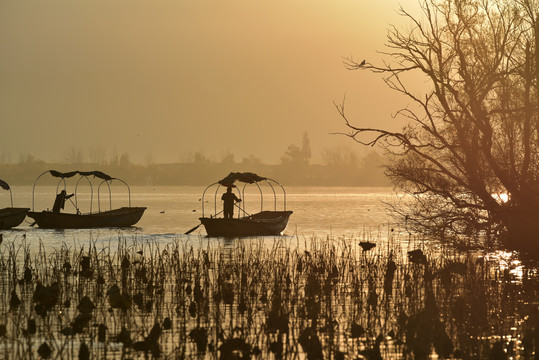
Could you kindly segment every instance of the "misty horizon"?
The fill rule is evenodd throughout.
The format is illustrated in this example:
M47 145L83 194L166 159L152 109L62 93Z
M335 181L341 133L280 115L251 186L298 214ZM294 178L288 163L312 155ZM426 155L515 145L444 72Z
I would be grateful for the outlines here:
M343 58L350 56L379 59L389 24L398 23L397 2L353 2L342 0L337 2L314 4L303 1L292 3L281 1L263 4L240 1L233 3L185 3L166 1L157 4L140 1L75 3L64 0L56 0L45 3L3 2L0 6L0 43L3 53L0 63L0 115L3 129L0 138L0 152L16 157L32 154L44 161L56 162L62 160L64 152L72 150L105 149L110 153L128 153L133 162L144 163L148 154L158 163L178 162L183 156L200 152L216 159L226 152L241 158L254 155L269 163L277 163L289 144L297 143L305 130L309 132L313 146L313 162L323 149L352 142L346 138L330 135L345 128L334 106L346 97L349 113L368 126L399 126L391 117L402 105L402 101L374 74L360 77L344 68Z
M219 155L200 152L186 152L177 156L176 160L170 161L158 161L150 151L142 159L132 158L130 153L126 151L122 152L100 148L91 147L87 149L75 148L69 149L49 159L42 158L37 154L24 152L14 155L8 152L0 153L0 164L16 164L36 162L42 162L50 164L61 164L65 165L90 164L101 165L117 163L122 159L132 164L146 166L154 164L197 163L197 162L246 164L247 163L256 163L270 165L276 165L283 164L287 149L273 157L275 161L269 161L255 153L251 153L245 156L239 156L229 151L222 151ZM376 149L360 147L350 143L324 148L317 152L313 152L306 164L315 165L330 165L334 162L336 157L347 158L353 157L358 161L374 153L383 157ZM297 146L295 143L288 146Z

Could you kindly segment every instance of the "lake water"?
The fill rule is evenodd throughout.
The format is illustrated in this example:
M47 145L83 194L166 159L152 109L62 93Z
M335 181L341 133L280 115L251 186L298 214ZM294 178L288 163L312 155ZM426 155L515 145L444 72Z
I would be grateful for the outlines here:
M286 187L286 209L294 211L283 235L309 239L315 237L340 236L376 239L387 235L392 221L384 202L393 201L395 197L390 187ZM8 231L3 231L4 239L13 239L25 235L28 243L42 243L49 246L58 246L64 243L95 241L108 241L123 237L163 241L180 238L188 240L199 239L207 235L202 225L188 236L182 235L188 230L199 224L199 218L202 213L202 195L205 187L131 187L131 206L146 206L147 210L136 227L125 229L108 228L104 229L50 230L30 226L32 219L28 218L18 228ZM37 212L52 207L56 187L39 185L35 188L34 201L32 201L32 186L13 186L14 207L33 207ZM206 193L204 199L205 216L221 211L220 193L224 190L222 186L217 195L217 206L214 205L215 187ZM249 214L260 211L261 203L259 191L249 192L249 186L244 197L245 209ZM129 201L128 193L125 188L116 187L112 189L112 208L127 206ZM94 187L92 211L97 211L98 207L107 211L110 205L108 191L100 189L100 203L97 199L97 191ZM77 205L82 212L90 211L90 189L81 187L77 192ZM271 210L275 204L273 193L264 193L262 208ZM277 192L276 206L279 211L283 206L283 196ZM3 193L0 206L9 206L9 194ZM74 205L67 201L65 212L74 212Z
M1 278L0 312L11 314L0 322L9 335L0 342L0 350L14 358L21 354L35 353L36 345L47 340L58 356L74 358L82 342L91 346L92 358L126 358L118 338L124 325L136 340L140 340L167 317L172 326L161 334L160 346L167 358L214 358L240 335L244 344L255 344L264 355L275 350L275 339L287 339L282 345L285 358L307 358L315 346L304 346L306 338L316 336L327 358L337 349L352 359L381 339L384 358L403 359L418 344L432 350L431 344L442 338L455 350L453 358L464 358L457 353L483 358L498 343L500 359L511 351L524 360L523 339L537 325L537 270L503 254L475 258L473 254L456 254L436 250L436 243L428 247L429 266L409 260L406 254L413 242L407 232L399 233L385 204L398 200L390 188L340 187L287 187L286 209L294 212L283 236L236 240L207 238L203 227L187 236L183 233L199 223L203 203L206 216L221 209L219 192L209 193L202 199L203 187L133 187L131 191L131 205L148 207L137 227L125 229L48 230L30 226L30 218L19 228L2 232L4 242L0 248L5 270ZM54 308L62 311L38 316L32 280L44 278L46 282L61 278L63 299ZM87 325L93 329L62 338L56 329L74 328L79 310L75 305L84 293L98 306L93 321ZM102 291L121 283L130 299L126 309L112 309L111 297ZM45 186L35 189L35 211L52 207L56 188ZM37 320L37 334L30 350L14 334L23 334L30 316ZM14 187L15 207L32 206L32 187ZM256 192L246 194L244 203L249 214L260 210L260 196ZM125 189L114 188L111 207L127 206L129 201ZM11 310L11 291L18 288L27 311ZM90 192L80 191L76 201L83 213L90 210ZM90 244L103 249L110 245L111 251L87 252L92 265L85 265L79 249L87 250ZM109 209L108 194L92 202L92 211ZM383 245L365 253L357 243L361 240L371 240ZM98 324L107 329L107 342L95 339ZM203 352L195 346L197 330L203 329ZM267 209L273 206L272 193L263 205ZM47 252L32 252L42 243ZM31 252L20 251L20 244L27 244ZM277 200L277 208L282 209L283 199L281 195ZM61 249L65 243L70 251L48 251ZM68 201L65 211L74 212ZM401 246L400 258L397 248L385 244ZM202 247L190 252L190 245ZM139 351L132 358L143 358Z

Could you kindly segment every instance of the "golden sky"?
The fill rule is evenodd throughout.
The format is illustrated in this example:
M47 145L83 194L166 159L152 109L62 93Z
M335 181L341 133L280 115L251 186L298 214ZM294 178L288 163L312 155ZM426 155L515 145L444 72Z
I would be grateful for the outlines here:
M343 67L343 57L372 60L380 59L377 51L383 50L388 26L401 21L396 12L399 4L407 8L415 7L416 0L274 0L270 1L236 0L0 0L0 154L10 154L12 161L17 161L21 152L48 161L62 161L69 149L105 149L108 154L128 152L133 161L143 163L149 153L155 162L175 162L199 151L218 161L227 152L233 153L238 161L251 154L267 162L277 163L289 144L299 144L304 130L309 132L315 162L321 150L349 140L328 133L345 130L332 102L341 102L345 94L351 118L364 125L391 124L391 116L403 103L385 85L379 76L365 72L350 72Z

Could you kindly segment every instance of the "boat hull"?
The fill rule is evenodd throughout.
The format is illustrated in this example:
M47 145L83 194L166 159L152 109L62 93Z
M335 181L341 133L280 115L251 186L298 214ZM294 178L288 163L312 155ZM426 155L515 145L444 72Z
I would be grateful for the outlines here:
M257 236L280 235L286 227L292 211L264 211L248 217L227 219L223 218L208 218L204 217L200 219L206 230L209 237L236 237Z
M0 229L9 229L17 226L21 224L25 218L27 214L30 209L26 208L4 208L0 210Z
M117 227L127 227L132 226L138 222L145 211L146 207L123 207L121 208L97 213L87 214L55 213L48 211L36 212L28 211L28 216L34 219L40 228L52 228L59 229Z

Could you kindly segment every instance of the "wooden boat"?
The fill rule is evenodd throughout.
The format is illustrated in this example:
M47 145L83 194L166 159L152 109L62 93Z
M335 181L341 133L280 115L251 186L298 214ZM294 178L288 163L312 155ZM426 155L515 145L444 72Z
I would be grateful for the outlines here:
M205 189L201 199L202 203L202 217L199 218L209 237L236 237L257 236L280 235L285 229L288 223L290 215L294 212L286 210L286 193L281 184L271 179L259 176L253 173L230 173L228 176L216 183L212 184ZM241 201L241 206L235 205L239 210L237 218L230 218L218 217L221 212L217 212L217 195L221 186L236 188L240 195L240 199L243 200L245 192L245 187L249 184L256 184L260 192L261 203L259 212L251 215L245 211L245 201ZM263 210L263 196L262 191L258 183L267 183L273 192L274 198L274 210ZM215 213L209 216L205 216L204 209L204 200L206 192L216 185L215 198ZM273 185L277 185L282 189L283 195L283 210L277 210L277 196ZM234 183L239 182L245 183L241 192Z
M0 229L9 229L17 226L21 224L25 218L30 208L19 208L9 207L7 208L0 209Z
M28 212L28 216L34 219L40 228L54 228L58 229L116 227L127 227L132 226L140 220L146 208L147 207L122 207L122 208L94 213L83 214L65 213L57 213L50 211L34 212L32 211Z
M11 207L7 207L0 210L0 229L9 229L17 226L21 224L26 217L27 213L30 209L28 208L17 208L13 207L13 199L11 189L9 185L4 181L0 179L0 186L1 188L10 192L11 203Z
M209 237L236 237L257 236L280 235L287 225L290 215L294 212L290 211L263 211L253 215L244 217L227 219L223 218L200 218L201 222L204 226Z
M33 211L28 211L28 216L34 219L36 224L41 228L71 229L76 228L126 227L133 226L141 219L146 207L131 207L130 188L123 180L111 177L99 171L87 171L89 172L77 171L63 173L53 170L49 170L40 175L34 184L33 199L36 184L40 177L48 172L54 177L61 178L57 187L55 204L52 211L47 210L39 212ZM118 180L127 186L129 197L129 206L115 209L112 209L101 211L99 190L104 183L109 187L109 198L111 197L110 184L113 180ZM90 185L91 190L90 203L90 212L82 214L78 208L77 195L78 185L82 179L86 179ZM98 187L98 197L99 208L98 212L92 212L93 192L93 186L88 176L93 176L102 180ZM71 195L66 196L65 188L66 183L65 179L76 175L80 176L75 187L75 192ZM71 196L75 196L75 201L73 204L76 209L76 213L67 213L61 212L65 202ZM63 182L64 190L57 192ZM34 208L34 199L32 207Z

